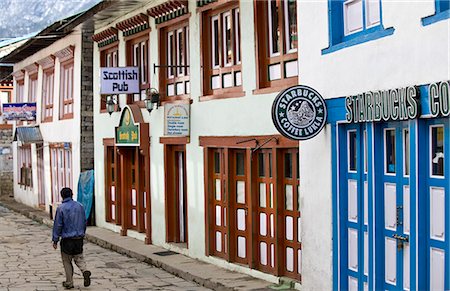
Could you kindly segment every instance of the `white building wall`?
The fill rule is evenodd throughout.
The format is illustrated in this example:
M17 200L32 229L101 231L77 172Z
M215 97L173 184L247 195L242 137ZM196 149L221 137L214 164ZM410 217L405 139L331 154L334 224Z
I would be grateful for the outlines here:
M71 34L55 42L51 45L37 52L33 55L19 62L14 65L14 71L17 71L71 45L75 46L74 53L74 78L73 82L74 94L74 118L59 121L60 64L58 58L55 58L53 121L42 123L42 93L43 71L41 66L39 66L38 76L37 103L37 117L36 124L39 125L44 142L44 169L46 200L46 209L48 212L51 199L51 181L50 154L49 143L58 143L67 142L72 144L72 169L74 200L77 196L77 189L78 179L80 172L80 119L81 97L81 28L77 27ZM14 163L14 195L16 200L33 207L38 207L37 159L36 144L32 144L33 184L33 189L25 189L18 184L17 177L17 162ZM24 91L25 101L28 101L28 73L26 73ZM17 161L17 142L15 142L14 151L14 160Z
M390 1L382 0L382 19L384 28L394 27L395 31L392 35L346 48L327 54L322 55L322 50L329 46L328 10L328 1L298 1L299 21L299 75L300 83L313 87L325 98L341 97L373 90L391 89L413 85L420 85L450 79L449 38L449 21L445 20L423 27L421 19L435 13L435 1ZM300 172L301 177L303 265L302 286L303 290L332 290L332 200L331 173L336 170L331 161L331 130L329 125L315 138L300 144L301 167Z
M240 1L241 19L242 84L246 97L213 100L200 102L198 97L202 95L201 81L200 36L200 15L197 11L196 1L189 1L189 10L191 14L189 21L190 62L191 110L191 121L190 142L186 146L186 152L188 207L188 249L182 249L165 242L164 169L164 148L158 139L163 136L164 108L154 109L150 116L145 108L141 110L145 121L150 125L150 157L151 162L150 173L152 224L152 243L197 258L231 269L247 273L275 282L275 277L258 271L232 264L220 259L205 256L205 216L203 150L199 145L199 136L238 136L279 134L272 123L271 109L276 93L253 95L252 91L256 88L255 32L253 19L254 9L252 1ZM105 222L104 155L103 138L114 138L115 127L119 124L120 113L114 113L110 116L106 113L100 114L99 61L99 47L94 43L94 104L94 129L95 151L95 163L96 222L98 226L118 232L121 227ZM158 31L155 27L154 19L150 17L150 81L153 87L158 88L158 71L153 75L153 64L159 64ZM123 16L104 27L96 27L95 34L139 13L145 13L152 5ZM125 67L125 44L120 30L119 33L119 65ZM144 235L128 230L128 235L144 240ZM121 107L125 106L125 96L120 96Z

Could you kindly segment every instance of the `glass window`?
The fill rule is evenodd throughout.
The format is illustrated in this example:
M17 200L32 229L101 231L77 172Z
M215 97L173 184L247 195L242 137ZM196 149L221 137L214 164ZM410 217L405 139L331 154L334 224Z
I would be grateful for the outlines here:
M74 73L73 75L74 66L73 61L62 65L60 79L60 118L69 118L73 116L73 83Z
M432 173L433 176L444 176L444 157L445 159L444 150L444 130L443 126L436 126L431 128L431 151Z
M409 129L404 129L403 132L404 152L404 174L405 176L409 176L410 172L410 138Z
M292 178L292 167L293 163L292 158L292 154L290 153L285 153L284 162L284 177L287 178Z
M214 155L214 172L215 174L219 174L220 172L220 154L219 152L215 152Z
M50 121L53 115L53 106L54 84L54 72L52 68L51 70L45 71L44 72L43 82L42 93L43 106L42 107L42 117L43 121Z
M297 19L296 0L285 0L284 2L285 14L284 12L285 18L285 24L286 30L285 28L286 50L288 52L295 52L297 48L298 43L297 28Z
M244 176L245 174L244 167L245 161L244 157L244 153L240 152L239 152L237 153L236 154L236 175L240 176Z
M357 171L357 136L356 131L349 131L348 134L348 151L349 167L349 171Z
M367 130L365 130L363 131L364 137L364 172L367 173L368 171L368 143Z
M264 177L265 175L265 162L264 155L263 153L259 153L258 156L258 161L259 177Z
M269 23L269 41L270 39L269 46L270 56L273 56L278 54L280 50L279 45L280 31L279 20L279 1L275 0L270 0L269 3L268 7Z
M395 129L388 129L386 130L385 131L385 167L386 173L395 173L396 171L396 148L395 133Z
M213 68L220 66L220 62L219 45L219 21L217 16L213 17L212 18L212 62Z

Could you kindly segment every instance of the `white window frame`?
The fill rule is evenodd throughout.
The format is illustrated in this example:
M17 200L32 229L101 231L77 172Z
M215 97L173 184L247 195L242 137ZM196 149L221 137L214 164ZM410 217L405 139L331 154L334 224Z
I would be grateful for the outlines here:
M356 162L356 170L349 169L351 164L350 161L350 134L355 132L356 144L357 147L357 138L358 138L356 129L352 129L347 131L347 155L348 173L357 173L358 169L358 162L357 155L358 151L356 147L355 149L356 159L355 164Z
M75 63L71 62L66 64L62 64L60 71L61 72L60 79L60 118L64 118L68 114L73 114L74 112L73 108L74 98L73 99L74 93L74 64ZM72 103L64 104L66 100L72 100Z
M211 39L212 43L211 50L211 56L212 62L211 62L213 70L220 67L221 60L220 62L220 55L219 53L218 63L215 63L215 53L218 52L218 49L215 44L215 40L218 39L219 36L215 34L214 26L214 22L217 21L218 29L218 33L220 30L220 26L219 15L214 15L216 16L211 17ZM218 43L220 47L220 42L218 42Z
M147 79L147 75L145 69L146 68L145 63L145 57L147 53L147 48L146 41L143 41L139 43L139 49L140 57L139 55L140 61L140 65L141 81L142 83L140 84L147 84L148 80Z
M240 40L240 12L239 8L236 8L234 11L234 22L233 20L235 39L235 51L236 49L235 58L235 62L236 64L240 64L241 63Z
M383 131L383 160L384 174L388 176L396 176L398 169L397 161L395 159L395 172L391 173L388 173L387 170L387 165L386 161L387 156L386 139L386 132L391 130L394 131L394 135L395 149L394 148L395 153L395 157L397 157L397 151L396 130L395 128L384 128Z
M185 64L185 58L186 58L183 45L184 44L183 39L184 28L179 28L181 29L176 30L176 45L175 43L176 58L177 62L176 65L181 66L176 68L177 70L177 75L180 76L184 76L184 67L180 67ZM181 49L180 47L180 43L182 44ZM181 56L180 58L180 54L181 52Z
M175 45L174 43L174 31L170 31L167 36L167 54L168 66L167 70L168 74L168 78L174 78L175 74L172 72L174 72L171 66L175 65L172 61L173 59L172 52L176 51L173 49ZM172 39L173 41L171 41L171 37Z
M429 128L429 154L428 152L429 158L429 176L430 178L441 179L445 179L445 128L444 124L437 124L433 125L430 125ZM442 176L438 175L433 175L432 158L433 160L432 151L432 138L433 128L437 128L439 127L443 129L444 138L443 136L443 138L444 146L443 144L444 150L444 163L443 161L444 169L444 173Z
M364 1L366 0L346 0L348 1L344 1L343 6L344 34L345 36L353 34L364 30ZM349 23L348 22L348 8L347 10L348 5L358 3L356 2L361 2L361 27L357 29L350 31L348 27Z
M403 128L402 132L402 136L403 160L403 175L404 177L408 177L410 176L411 168L411 163L410 159L411 153L411 145L410 141L411 133L409 129L410 128ZM409 174L406 174L406 159L408 159L409 167ZM408 143L409 155L410 156L407 156L406 149L406 142ZM406 132L408 132L408 137L406 140Z
M222 43L223 61L224 67L228 67L233 65L233 61L234 56L232 55L231 61L227 63L227 51L226 32L228 23L226 21L227 17L229 19L230 33L233 34L233 24L231 15L230 11L228 11L221 14L222 16ZM232 53L233 55L233 35L230 36L231 43L230 44Z
M381 1L379 0L364 0L363 9L365 9L365 19L366 29L369 28L379 25L380 25L381 21ZM370 18L369 16L371 11L370 10L370 2L377 2L378 4L378 21L377 21L373 23L369 23Z
M285 37L286 53L293 53L297 52L297 48L292 49L288 48L290 47L290 43L289 39L290 39L289 20L289 15L288 0L285 0L284 3L284 14L285 32ZM297 20L296 18L297 30L297 36L298 34L298 25Z
M273 36L272 33L273 25L271 16L272 14L272 9L271 4L272 2L276 2L276 0L268 0L267 6L268 8L268 12L269 36L269 56L272 57L279 56L282 48L281 47L277 48L280 50L278 52L274 52L273 49L273 44L272 40Z
M54 96L54 78L55 72L53 68L51 71L45 72L43 74L43 89L42 93L43 107L43 120L50 117L53 118ZM47 108L51 103L52 107L51 108Z

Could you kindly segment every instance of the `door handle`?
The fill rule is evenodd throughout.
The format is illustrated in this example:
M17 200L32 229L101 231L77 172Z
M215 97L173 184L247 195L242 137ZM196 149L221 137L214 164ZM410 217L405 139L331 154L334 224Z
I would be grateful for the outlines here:
M409 238L408 236L404 236L396 234L393 234L392 237L402 242L409 242Z

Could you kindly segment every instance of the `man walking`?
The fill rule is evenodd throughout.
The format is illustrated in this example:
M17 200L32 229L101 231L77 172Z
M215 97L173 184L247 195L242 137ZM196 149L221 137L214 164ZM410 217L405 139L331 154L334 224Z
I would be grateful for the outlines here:
M70 289L74 288L73 281L73 270L72 259L81 271L84 279L84 286L86 287L90 285L90 280L91 272L87 270L83 255L83 241L86 229L86 221L84 208L80 203L75 201L72 199L73 193L70 188L63 188L60 193L63 199L62 204L57 208L54 222L52 239L53 243L53 248L57 250L57 244L61 236L61 244L60 242L62 260L66 276L66 281L63 282L63 286L67 289Z

